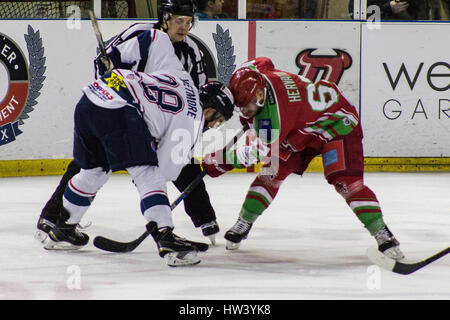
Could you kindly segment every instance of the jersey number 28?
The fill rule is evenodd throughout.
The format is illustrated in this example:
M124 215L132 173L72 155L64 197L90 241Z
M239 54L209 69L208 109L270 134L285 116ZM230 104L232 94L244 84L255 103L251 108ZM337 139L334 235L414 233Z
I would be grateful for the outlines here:
M173 77L167 75L167 78L152 76L154 78L159 82L169 86L159 86L155 84L149 84L141 83L144 93L145 97L151 102L157 104L160 109L165 112L176 114L182 110L184 106L183 100L179 94L176 90L169 88L171 87L175 88L179 85Z

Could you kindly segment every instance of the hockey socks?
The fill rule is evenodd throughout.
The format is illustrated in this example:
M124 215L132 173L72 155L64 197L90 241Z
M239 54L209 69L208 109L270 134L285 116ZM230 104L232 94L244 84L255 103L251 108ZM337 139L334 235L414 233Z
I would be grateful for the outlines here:
M391 232L387 227L383 219L380 206L376 196L371 189L364 185L362 177L356 177L340 177L333 183L336 189L345 199L347 203L365 227L375 239L378 245L378 250L390 258L397 260L402 259L404 256L399 247L399 243Z
M158 228L167 227L173 227L170 205L165 190L152 190L142 196L140 203L141 211L143 215L147 221L153 221L157 223Z
M67 222L71 224L76 224L80 222L82 217L86 212L90 206L96 195L96 193L85 192L81 189L76 187L71 180L70 180L66 189L64 193L63 200L63 206L70 212L70 216Z
M110 174L109 172L105 172L102 168L98 167L99 168L87 169L83 169L71 179L69 181L63 196L63 206L70 214L70 216L66 223L71 224L78 224L90 206L95 197L98 190L106 183L109 178Z
M249 222L252 223L267 209L274 199L279 190L280 184L274 184L264 181L261 177L257 177L251 185L247 194L240 213L240 217Z
M385 224L382 218L382 212L378 201L375 195L367 186L363 186L361 190L353 194L346 199L346 201L357 217L363 224L365 227L372 235L379 230L385 227Z
M372 235L379 230L385 227L385 224L382 218L382 212L376 196L371 189L364 185L362 177L354 176L344 176L336 179L333 184L337 192L343 196L349 206L353 211L357 217L363 224L370 233Z

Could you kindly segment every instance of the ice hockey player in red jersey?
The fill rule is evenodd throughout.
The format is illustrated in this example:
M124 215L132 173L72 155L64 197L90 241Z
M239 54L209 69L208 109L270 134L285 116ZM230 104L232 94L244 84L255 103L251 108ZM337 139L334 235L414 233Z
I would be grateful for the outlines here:
M281 185L290 173L303 174L314 157L322 155L325 179L332 184L377 242L379 251L392 258L401 260L404 256L399 247L399 243L384 222L380 205L375 194L364 182L363 134L357 111L353 105L344 97L335 84L325 81L314 83L303 77L276 69L269 58L259 57L234 72L229 83L229 88L240 111L241 124L248 124L258 138L257 142L223 154L219 151L205 156L202 165L207 169L210 176L215 177L235 168L241 168L261 160L261 156L265 156L264 165L260 173L251 184L235 225L226 232L227 249L237 249L243 239L246 239L254 222L268 207L276 196Z

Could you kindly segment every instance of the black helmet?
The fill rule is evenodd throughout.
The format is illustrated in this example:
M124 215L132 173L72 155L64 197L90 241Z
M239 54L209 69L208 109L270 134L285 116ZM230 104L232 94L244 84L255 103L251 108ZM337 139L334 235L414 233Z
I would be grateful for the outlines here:
M208 108L212 108L214 109L228 120L232 117L234 108L234 100L232 95L229 89L219 81L212 81L201 86L200 85L199 92L200 102L202 103L203 109Z
M197 9L196 2L192 0L162 0L158 8L158 19L160 24L164 23L162 22L164 14L169 13L167 14L186 16L190 16L194 18L194 15Z

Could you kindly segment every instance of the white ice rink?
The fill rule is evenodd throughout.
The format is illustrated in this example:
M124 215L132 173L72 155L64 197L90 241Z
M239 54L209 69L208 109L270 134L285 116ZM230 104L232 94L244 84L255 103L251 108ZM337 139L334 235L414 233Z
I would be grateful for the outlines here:
M81 223L92 221L92 226L86 231L91 237L90 243L82 250L75 252L45 251L33 238L36 222L42 208L61 178L56 176L17 178L0 178L0 299L99 299L228 300L361 299L365 300L374 299L450 299L450 254L409 276L394 274L371 265L365 254L367 248L376 244L343 200L323 178L322 173L308 173L301 177L292 175L286 180L273 204L255 224L248 239L244 241L238 251L226 251L223 234L236 220L243 200L254 175L231 173L215 179L204 178L221 227L217 245L201 255L202 262L196 266L171 268L158 256L155 244L150 236L132 253L118 254L101 251L92 245L92 239L99 234L116 240L131 241L144 231L145 219L140 215L138 195L126 174L114 175L100 192ZM408 260L422 259L450 246L450 173L367 173L365 180L378 196L386 222L399 240ZM196 240L202 241L201 231L194 227L180 204L173 212L176 234ZM169 189L170 200L175 199L179 192L170 184Z

